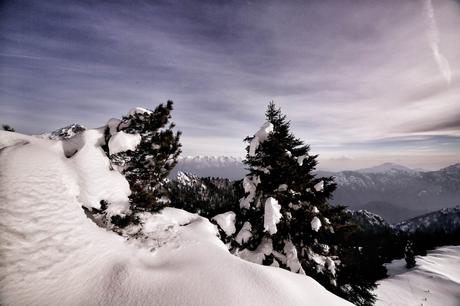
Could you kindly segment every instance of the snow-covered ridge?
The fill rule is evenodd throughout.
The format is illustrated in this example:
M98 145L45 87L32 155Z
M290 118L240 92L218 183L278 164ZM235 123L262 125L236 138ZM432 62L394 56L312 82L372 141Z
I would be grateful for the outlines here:
M413 233L417 231L428 232L442 232L451 233L455 231L460 230L460 206L452 208L447 208L443 209L404 221L397 224L396 228L402 231Z
M356 172L365 173L378 173L395 172L402 171L411 173L415 172L419 172L418 171L405 166L394 163L387 162L373 167L355 170Z
M79 124L74 123L64 127L56 130L48 134L46 134L50 139L57 140L69 139L82 132L86 130L86 127L83 126Z
M181 162L195 162L203 165L210 164L223 167L228 165L229 163L231 164L238 163L242 163L243 159L241 157L227 156L205 156L200 155L196 156L183 156L179 157L178 161Z
M436 171L421 172L398 170L376 173L365 173L354 171L344 171L336 173L330 173L318 172L323 176L333 176L338 186L334 194L333 203L345 205L355 210L364 209L377 213L391 223L396 223L402 220L447 207L454 207L460 203L460 165L456 164Z
M358 210L356 211L348 211L352 218L354 222L355 222L364 230L369 231L373 231L375 232L383 230L389 230L393 227L385 221L382 217L366 210Z
M216 227L204 218L181 210L169 208L156 215L145 213L141 219L140 229L145 239L128 241L122 237L99 227L85 216L82 206L97 207L100 199L111 197L111 202L122 201L127 198L126 189L112 186L114 182L122 185L127 183L118 171L110 170L109 162L101 147L104 142L103 129L82 131L79 150L69 158L65 158L63 141L38 138L14 133L0 131L0 229L0 253L2 257L0 268L0 295L2 305L220 305L352 305L327 291L311 278L276 268L257 265L242 260L230 254L225 246L217 237ZM124 213L122 209L112 213L117 214Z
M175 177L178 171L192 173L200 177L205 177L209 176L214 177L218 177L234 179L242 179L247 172L244 168L243 159L239 157L227 156L182 156L184 157L179 157L178 162L175 168L171 173L171 177Z

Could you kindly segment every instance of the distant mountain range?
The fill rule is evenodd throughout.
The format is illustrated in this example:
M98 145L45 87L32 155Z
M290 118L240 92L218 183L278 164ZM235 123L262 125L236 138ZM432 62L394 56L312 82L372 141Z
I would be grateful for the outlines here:
M366 210L348 211L354 222L360 226L364 231L376 233L393 231L394 232L400 231L411 234L415 232L429 234L452 234L460 232L460 206L450 208L446 208L425 214L402 221L394 225L391 225L385 221L382 217Z
M354 210L364 209L377 214L381 216L390 223L396 223L403 220L444 208L453 207L460 204L460 163L435 171L425 171L417 169L413 169L394 163L385 163L378 166L351 171L332 172L318 171L319 176L333 176L338 185L331 203L345 205ZM234 179L242 179L247 172L244 167L241 158L218 156L199 156L195 157L184 157L179 160L178 164L170 176L175 177L178 171L193 173L200 177L210 176Z
M327 172L318 172L323 176L333 176L338 186L331 203L346 205L353 209L365 209L381 215L390 223L395 223L408 218L444 208L453 207L460 204L460 164L453 165L436 171L422 172L386 164L373 168L381 172L368 172L369 168L364 171L344 171L335 173Z
M169 177L175 178L179 171L188 173L192 173L200 177L218 177L227 178L235 180L242 179L247 172L245 169L241 158L226 156L186 156L184 157L180 157L177 165L171 173Z
M388 231L392 231L393 227L388 223L380 216L369 211L365 210L361 210L353 211L349 210L348 212L354 222L360 226L364 231L377 233L378 232Z
M360 169L359 170L355 170L356 172L365 173L376 173L395 172L401 171L410 172L417 172L416 170L397 164L388 162L373 167Z
M460 206L451 208L447 208L403 221L397 224L395 228L402 231L413 233L417 231L432 233L440 232L451 233L460 230Z

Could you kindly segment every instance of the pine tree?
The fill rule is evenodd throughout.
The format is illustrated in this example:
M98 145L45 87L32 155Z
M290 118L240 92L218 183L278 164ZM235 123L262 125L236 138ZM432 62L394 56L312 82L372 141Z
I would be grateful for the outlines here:
M4 131L15 132L14 127L13 129L10 125L6 124L3 124L2 127Z
M242 258L267 265L279 266L297 273L306 274L313 277L327 288L335 293L351 300L353 294L359 305L372 305L374 298L371 291L373 284L365 281L354 284L354 279L338 277L343 266L341 257L346 250L340 248L340 237L348 236L350 218L344 211L344 207L331 207L327 201L336 187L331 177L316 177L313 172L317 164L317 155L310 155L310 147L290 133L290 123L272 101L265 114L267 121L253 137L248 137L244 140L249 143L245 163L249 171L243 183L246 194L241 200L236 220L237 232L231 243L231 251ZM354 256L348 251L347 256L356 259L358 255ZM345 260L348 264L354 260Z
M177 163L177 159L181 152L180 136L181 132L174 132L175 123L169 123L173 106L173 101L168 101L166 105L160 104L153 111L147 110L137 110L124 117L115 127L108 127L106 131L106 139L108 140L114 132L122 132L130 134L139 134L141 137L141 141L134 151L130 150L110 155L111 163L120 169L130 184L131 193L130 198L132 211L157 211L165 206L170 202L167 196L168 191L165 187L165 180L170 172Z
M416 264L415 255L413 249L413 245L411 241L409 240L408 240L404 249L404 256L406 263L406 268L409 269L413 268Z

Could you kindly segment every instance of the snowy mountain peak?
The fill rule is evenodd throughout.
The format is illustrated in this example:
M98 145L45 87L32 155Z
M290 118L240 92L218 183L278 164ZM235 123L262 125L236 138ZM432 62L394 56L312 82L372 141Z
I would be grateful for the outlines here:
M51 132L49 136L50 139L57 140L67 139L71 138L80 133L86 130L86 127L76 123L74 123L69 125Z
M449 233L454 232L460 230L460 206L450 208L446 208L404 221L397 224L396 228L402 231L409 232L423 231L424 232L444 232Z
M221 165L227 163L242 162L242 158L238 157L228 156L208 156L199 155L195 156L189 156L179 157L179 161L184 161L184 162L188 161L192 161L206 163L211 163L215 165Z
M460 171L460 163L457 163L441 169L439 171L445 172L448 173L459 173Z
M182 185L187 186L193 186L199 183L199 180L197 176L193 174L189 173L181 172L183 171L178 171L176 176L176 180Z
M356 172L367 173L378 173L395 172L399 171L410 172L416 172L415 170L399 164L388 162L381 164L373 167L356 170Z
M362 229L372 231L378 231L391 228L390 224L389 224L380 216L376 214L363 209L355 211L348 211L351 215L353 220L359 225L360 225Z
M179 171L187 173L192 173L200 177L218 177L234 179L242 179L246 173L241 157L225 156L186 156L184 157L179 157L177 165L171 174L173 178Z

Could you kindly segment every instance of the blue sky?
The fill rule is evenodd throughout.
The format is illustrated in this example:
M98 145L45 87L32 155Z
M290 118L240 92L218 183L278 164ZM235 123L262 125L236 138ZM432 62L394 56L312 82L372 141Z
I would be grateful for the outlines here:
M255 132L263 122L265 107L273 99L289 117L296 135L312 145L312 152L320 155L320 166L325 169L353 169L390 161L433 170L460 161L460 22L460 1L427 1L320 1L36 1L4 1L0 7L0 122L12 125L19 131L29 133L48 131L75 122L91 127L101 126L111 117L119 117L135 106L153 107L170 99L176 103L173 118L182 133L184 155L244 155L243 138Z

